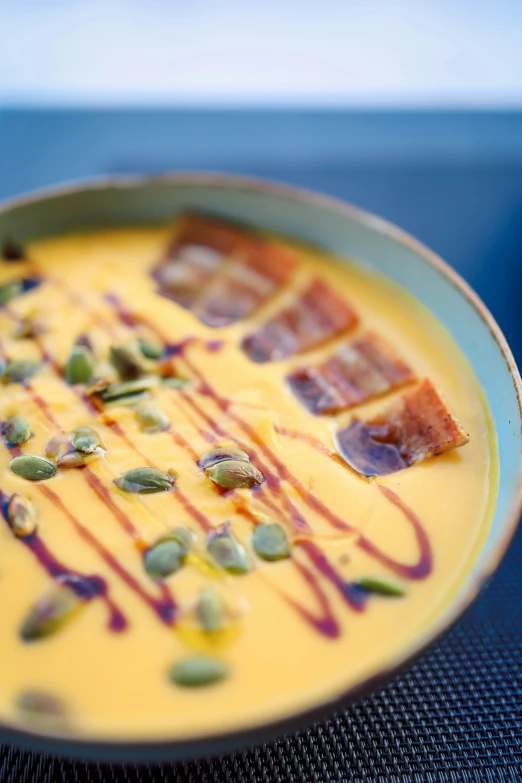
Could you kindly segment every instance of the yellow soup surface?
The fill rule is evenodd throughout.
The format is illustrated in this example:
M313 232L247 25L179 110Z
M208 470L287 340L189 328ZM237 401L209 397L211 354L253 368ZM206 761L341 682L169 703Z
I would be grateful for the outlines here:
M38 277L42 284L12 299L0 311L1 351L6 360L36 359L44 363L26 383L5 383L0 399L0 418L22 415L30 422L32 437L18 446L0 443L0 467L4 509L13 492L27 497L38 511L37 532L24 538L15 536L6 520L0 519L0 722L41 727L87 738L141 739L182 738L242 729L287 716L330 699L396 660L446 606L469 572L487 532L497 493L497 446L484 397L466 361L441 325L405 292L354 264L294 244L299 265L290 282L249 318L224 327L209 328L183 307L157 293L151 270L163 255L172 227L139 227L70 235L33 242L18 263L0 262L0 284L18 277ZM366 328L383 335L419 378L430 378L470 438L466 446L388 475L365 479L336 458L335 431L354 417L369 418L405 391L399 390L334 416L314 416L295 398L284 379L292 369L321 360L346 338L339 338L300 356L258 365L240 349L241 339L285 303L293 290L314 277L322 279L353 306L361 319L353 334ZM191 383L179 389L156 383L149 395L168 419L169 428L152 433L143 429L135 412L141 400L92 408L81 385L66 384L62 371L79 336L86 335L102 378L118 381L108 351L143 337L171 345L169 368ZM51 437L91 425L102 444L85 467L60 470L49 480L28 481L8 468L15 455L44 455ZM196 461L217 446L242 448L261 472L272 476L259 488L220 492ZM30 642L21 639L21 628L36 602L75 578L80 604L54 632ZM164 579L153 579L143 566L147 550L161 537L179 525L192 530L195 539L177 571ZM248 572L229 574L210 558L206 550L210 529L229 530L244 549ZM272 562L257 557L251 543L256 524L278 521L288 533L292 556ZM212 657L226 674L214 683L191 688L174 682L169 675L176 664L192 656ZM126 470L151 465L177 480L170 491L147 494L125 492L114 483ZM202 631L197 601L208 587L218 596L223 627L216 631ZM36 693L65 710L58 723L23 706L27 695ZM370 576L399 582L404 596L365 593L356 583ZM35 322L35 334L23 335L23 324ZM148 371L159 362L147 359Z

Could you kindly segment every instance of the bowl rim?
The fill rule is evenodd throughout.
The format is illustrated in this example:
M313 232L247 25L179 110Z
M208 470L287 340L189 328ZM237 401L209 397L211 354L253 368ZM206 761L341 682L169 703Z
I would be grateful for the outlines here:
M499 539L469 583L418 638L382 669L370 677L319 703L275 720L220 734L207 734L191 738L131 739L85 739L71 735L21 729L17 725L0 723L0 739L20 746L63 755L115 761L182 760L231 751L274 739L284 733L295 731L344 707L355 697L359 698L384 685L390 678L409 666L441 636L447 632L470 606L499 565L517 529L522 509L522 463L517 486L509 511L504 518ZM486 326L500 350L512 379L519 408L520 436L522 440L522 380L510 348L500 328L489 310L469 284L437 254L407 232L389 221L339 198L304 188L256 177L209 171L189 171L146 175L114 175L74 180L32 191L0 202L0 216L12 210L60 197L67 197L81 191L128 190L157 185L214 187L257 193L293 201L346 216L409 249L446 279L472 306Z

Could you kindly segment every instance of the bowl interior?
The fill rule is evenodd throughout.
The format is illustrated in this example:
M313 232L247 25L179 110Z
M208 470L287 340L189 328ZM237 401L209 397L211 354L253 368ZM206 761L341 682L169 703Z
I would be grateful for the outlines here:
M24 241L74 230L117 225L167 222L179 211L191 208L214 212L316 244L334 254L352 258L360 264L380 272L415 296L444 325L467 358L487 397L496 429L500 462L500 478L497 505L488 538L471 572L443 618L439 618L430 639L463 610L482 582L496 566L515 529L520 504L521 444L520 378L510 352L492 318L474 294L443 263L416 241L379 219L330 199L262 183L220 176L174 176L160 179L138 180L133 179L94 184L74 189L51 192L8 204L0 212L0 239L11 237Z
M505 526L518 496L522 461L520 400L516 388L519 376L509 350L486 308L465 285L467 296L455 282L458 278L433 254L406 234L375 217L327 198L231 177L181 176L177 177L97 183L76 189L51 192L46 196L22 201L0 212L0 236L14 236L23 241L79 229L169 221L179 211L189 208L211 211L310 242L338 255L350 257L364 266L377 270L407 290L425 305L447 329L468 359L487 397L497 432L500 461L500 484L496 511L489 537L469 579L482 570L486 561L506 534Z

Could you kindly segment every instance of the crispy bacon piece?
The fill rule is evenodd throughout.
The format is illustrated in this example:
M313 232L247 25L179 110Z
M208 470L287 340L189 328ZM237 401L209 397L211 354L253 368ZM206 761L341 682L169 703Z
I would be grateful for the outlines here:
M290 305L278 313L257 331L243 340L242 348L252 361L260 363L278 360L312 349L350 330L356 325L358 317L349 305L325 283L319 279L315 279L309 285Z
M385 341L373 333L367 333L360 338L344 345L332 356L320 365L297 369L287 377L288 384L298 399L314 414L332 414L360 404L413 381L414 376L411 370Z
M384 475L395 472L432 456L438 455L467 443L468 439L460 424L451 414L429 379L425 379L414 390L403 395L371 420L365 422L355 419L337 435L339 450L346 461L358 472L367 476Z
M248 317L273 295L283 285L288 281L295 267L295 260L291 252L273 242L262 240L252 239L250 243L241 256L228 262L207 289L195 306L195 312L202 321L212 327L224 326Z
M195 214L184 215L175 241L169 248L165 258L153 271L153 276L157 281L160 292L188 309L192 309L200 320L212 327L224 326L249 316L287 282L295 266L295 259L290 251L243 228L227 222Z
M245 243L245 233L232 225L204 216L191 213L183 216L175 240L168 248L165 256L152 272L160 293L189 309L201 292L210 282L225 259L238 252Z

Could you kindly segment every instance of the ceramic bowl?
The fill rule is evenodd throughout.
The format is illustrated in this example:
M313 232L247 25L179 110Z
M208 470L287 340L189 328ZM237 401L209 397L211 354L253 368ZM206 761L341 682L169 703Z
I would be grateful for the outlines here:
M499 490L492 527L473 569L451 601L399 658L387 661L385 668L369 681L362 682L333 702L320 704L305 714L295 715L281 723L255 727L243 732L174 742L92 743L20 732L6 726L0 727L0 739L56 752L100 759L136 760L175 759L226 751L264 741L325 715L382 684L445 632L472 602L501 561L518 523L522 500L521 379L509 348L491 314L470 287L434 253L399 229L381 219L332 198L271 183L222 175L180 175L151 178L118 178L50 190L14 200L0 207L0 238L12 236L23 242L72 230L169 221L179 211L188 208L212 211L309 242L384 274L420 300L448 330L469 361L487 397L497 433L500 464Z

